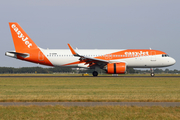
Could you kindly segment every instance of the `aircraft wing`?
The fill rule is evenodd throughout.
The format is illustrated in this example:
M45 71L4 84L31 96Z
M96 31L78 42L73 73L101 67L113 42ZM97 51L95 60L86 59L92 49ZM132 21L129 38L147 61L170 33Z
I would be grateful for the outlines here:
M85 62L85 65L88 64L90 65L87 67L92 67L96 65L100 67L104 67L105 65L109 63L109 61L95 58L84 56L80 55L76 52L75 51L71 46L69 43L68 45L73 55L77 57L81 57L80 58L79 60L82 62Z

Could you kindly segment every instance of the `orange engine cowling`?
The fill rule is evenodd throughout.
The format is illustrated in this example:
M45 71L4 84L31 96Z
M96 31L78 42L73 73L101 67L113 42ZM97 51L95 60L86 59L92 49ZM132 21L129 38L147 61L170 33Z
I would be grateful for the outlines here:
M120 62L122 63L111 63L107 64L107 73L110 74L125 74L126 70L126 63Z

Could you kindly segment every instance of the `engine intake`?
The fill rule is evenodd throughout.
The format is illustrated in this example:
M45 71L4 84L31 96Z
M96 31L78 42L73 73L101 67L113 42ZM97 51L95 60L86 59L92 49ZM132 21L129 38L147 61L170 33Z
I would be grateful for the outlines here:
M122 63L111 63L107 64L107 73L110 74L125 74L126 70L126 63L120 62Z

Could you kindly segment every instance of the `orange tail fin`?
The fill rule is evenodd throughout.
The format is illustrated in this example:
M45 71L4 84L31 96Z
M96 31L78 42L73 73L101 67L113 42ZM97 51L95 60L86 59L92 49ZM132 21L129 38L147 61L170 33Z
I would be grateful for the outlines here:
M16 52L24 52L26 50L35 49L33 48L38 48L37 46L32 40L20 26L18 23L14 23L12 22L10 23L9 24L10 28L14 44Z
M11 57L15 57L15 58L27 61L41 64L46 65L53 66L53 65L49 60L44 54L42 51L32 40L20 26L18 23L12 23L14 22L10 23L9 24L12 35L13 40L16 52L12 51L14 52L6 52L6 55Z

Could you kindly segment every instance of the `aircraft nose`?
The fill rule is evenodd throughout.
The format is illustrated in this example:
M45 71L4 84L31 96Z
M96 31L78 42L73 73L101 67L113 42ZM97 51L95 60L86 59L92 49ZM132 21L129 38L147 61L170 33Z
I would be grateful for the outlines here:
M171 65L174 65L176 62L177 61L173 58L171 58L169 62L170 62Z

